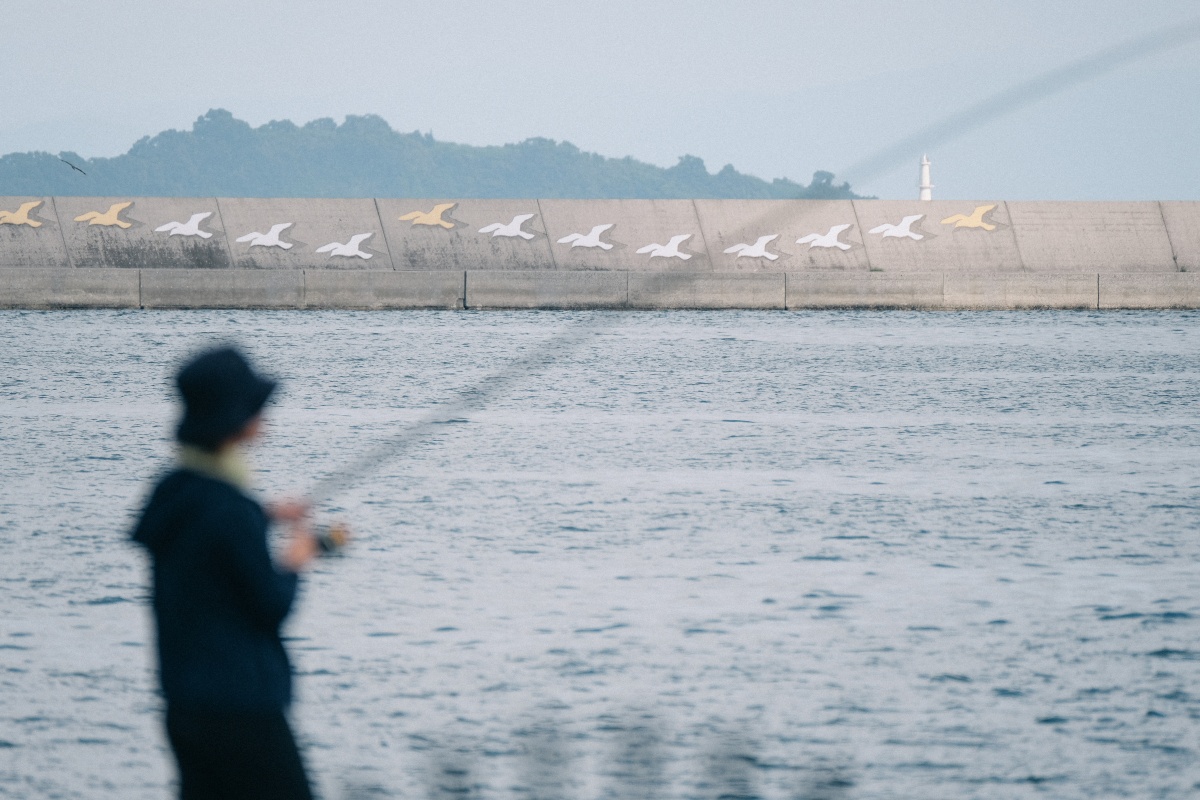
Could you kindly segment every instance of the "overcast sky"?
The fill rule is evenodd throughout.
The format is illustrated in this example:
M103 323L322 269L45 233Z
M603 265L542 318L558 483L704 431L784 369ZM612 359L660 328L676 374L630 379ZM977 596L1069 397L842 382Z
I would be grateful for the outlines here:
M0 1L0 152L73 150L85 156L116 155L142 136L170 128L186 129L209 108L224 107L252 124L372 113L403 131L431 131L439 140L497 145L536 136L570 141L586 150L669 166L685 153L702 157L712 172L727 164L763 178L788 177L807 183L814 170L840 171L937 120L1014 84L1127 39L1200 16L1196 0L1006 0L1002 3L938 0L701 2L697 1L459 0L455 2L206 0ZM1042 101L930 151L937 199L1200 199L1200 43L1148 58ZM888 198L916 196L917 158L854 188Z

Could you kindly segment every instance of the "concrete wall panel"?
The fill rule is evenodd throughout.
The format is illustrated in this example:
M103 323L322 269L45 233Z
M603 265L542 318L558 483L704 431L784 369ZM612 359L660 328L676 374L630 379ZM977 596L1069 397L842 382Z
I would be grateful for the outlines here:
M304 273L300 270L213 270L182 269L161 270L141 270L141 305L146 308L301 308L304 303Z
M871 267L874 271L897 272L932 271L961 272L1021 272L1023 268L1006 205L998 201L867 201L853 201Z
M965 275L948 272L944 276L943 293L945 306L949 308L967 308L1013 309L1032 308L1097 308L1097 275L1085 273L1050 274L1009 274L997 273Z
M554 266L544 222L537 200L490 200L378 199L377 204L396 270L485 270L489 269L552 270Z
M663 272L709 272L713 270L692 200L542 200L539 204L545 216L555 263L559 270L629 270ZM638 253L656 245L650 252Z
M891 201L387 200L0 197L0 269L9 268L0 296L9 307L134 305L134 280L141 278L139 301L152 307L316 307L705 308L866 307L988 308L1195 307L1200 263L1200 203L1004 203ZM60 274L73 268L89 273L76 278Z
M230 266L229 251L216 201L210 198L66 197L59 197L55 202L70 258L75 267L224 269Z
M375 309L398 308L432 308L459 309L464 307L464 271L348 271L312 269L304 272L304 305L309 308L352 308Z
M853 205L850 201L697 200L695 203L715 271L724 272L777 272L811 270L823 271L868 272L869 262ZM726 252L735 247L739 252Z
M1183 273L1146 275L1128 274L1099 274L1099 308L1200 308L1200 273Z
M786 305L788 309L805 308L943 308L943 273L910 273L842 275L808 272L786 274Z
M61 269L39 267L23 269L0 269L0 308L137 308L139 304L139 273L135 270L105 269Z
M48 197L0 197L0 267L51 268L63 269L71 266L61 232L53 200Z
M1200 272L1200 201L1181 202L1164 202L1160 204L1177 268L1184 272Z
M1098 202L1009 202L1008 206L1022 260L1028 272L1172 272L1176 269L1160 206L1157 202L1120 203Z
M293 269L314 268L348 270L377 270L394 268L372 199L276 199L222 198L217 201L228 232L234 267L238 269Z
M466 276L466 307L471 308L623 308L628 306L628 273L615 271L467 271Z
M634 308L689 309L784 309L785 282L783 273L727 273L693 274L629 272L629 306Z

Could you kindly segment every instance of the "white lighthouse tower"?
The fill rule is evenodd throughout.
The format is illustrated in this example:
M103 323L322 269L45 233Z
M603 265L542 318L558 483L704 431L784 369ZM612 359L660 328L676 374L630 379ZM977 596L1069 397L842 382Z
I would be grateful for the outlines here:
M931 183L930 170L931 163L926 155L923 155L920 166L919 201L932 201L932 194L933 184Z

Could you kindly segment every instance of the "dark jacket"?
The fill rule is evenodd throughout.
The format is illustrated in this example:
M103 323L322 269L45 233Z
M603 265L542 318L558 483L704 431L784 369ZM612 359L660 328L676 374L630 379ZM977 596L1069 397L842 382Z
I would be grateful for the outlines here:
M280 628L291 607L297 588L297 575L275 570L265 538L269 520L261 506L230 483L180 468L164 477L156 486L133 532L133 539L147 548L152 558L154 615L156 622L161 686L169 706L194 710L247 711L283 709L291 700L291 668L280 637Z

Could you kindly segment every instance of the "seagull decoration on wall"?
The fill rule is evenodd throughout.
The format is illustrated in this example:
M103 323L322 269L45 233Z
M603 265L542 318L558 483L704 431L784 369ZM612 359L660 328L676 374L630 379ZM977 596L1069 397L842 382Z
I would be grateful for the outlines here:
M115 226L125 229L132 227L132 223L120 219L120 213L132 205L132 201L112 204L107 211L103 213L94 211L83 214L73 219L77 222L86 222L90 225Z
M280 240L280 234L295 223L290 223L273 224L268 233L252 232L237 239L238 243L249 242L249 246L279 247L286 250L292 248L293 244Z
M318 253L329 253L331 257L337 256L346 257L357 257L369 260L374 254L365 252L358 247L361 243L372 236L372 232L353 235L346 244L335 242L330 243L316 249Z
M810 249L815 247L830 248L835 247L843 251L851 249L851 245L841 242L838 238L842 232L852 227L850 224L834 225L826 234L811 233L795 241L799 244L809 243Z
M41 226L43 223L35 219L30 218L30 213L45 201L38 200L24 203L19 206L16 212L11 212L0 210L0 225L6 224L17 225L25 225L36 228Z
M508 237L519 237L527 240L531 240L535 238L534 234L522 230L522 225L527 221L533 218L536 214L522 214L514 217L511 222L506 225L498 222L491 224L479 229L479 233L491 233L493 237L499 236Z
M912 215L903 217L899 224L885 223L869 230L870 234L881 234L883 238L908 238L919 241L923 239L925 235L911 231L911 226L916 222L924 218L924 215Z
M995 230L996 225L985 222L983 217L996 208L995 204L976 207L971 215L957 214L943 219L941 224L953 224L954 228L980 228L986 231Z
M573 233L558 240L558 243L565 244L570 243L572 248L579 247L583 247L594 248L598 247L604 250L612 250L613 244L600 241L600 236L606 231L614 227L614 224L604 224L593 227L589 233L585 235L577 233Z
M155 232L167 232L171 236L179 235L184 236L197 236L204 239L211 238L213 233L201 230L199 226L201 222L211 216L213 212L205 212L192 215L186 223L173 221L156 228Z
M635 251L639 254L649 254L651 258L657 257L672 258L672 257L687 260L691 258L691 254L686 253L679 251L679 246L685 241L691 237L691 234L675 235L669 240L668 244L664 245L653 243L645 246Z
M737 258L747 257L748 258L764 258L770 261L778 260L779 255L767 251L766 246L780 235L777 234L759 237L753 245L742 243L737 244L724 250L727 254L737 254Z
M397 218L401 221L411 221L412 225L437 226L447 229L451 229L455 227L454 223L443 219L444 213L455 207L457 203L436 204L430 212L413 211Z

